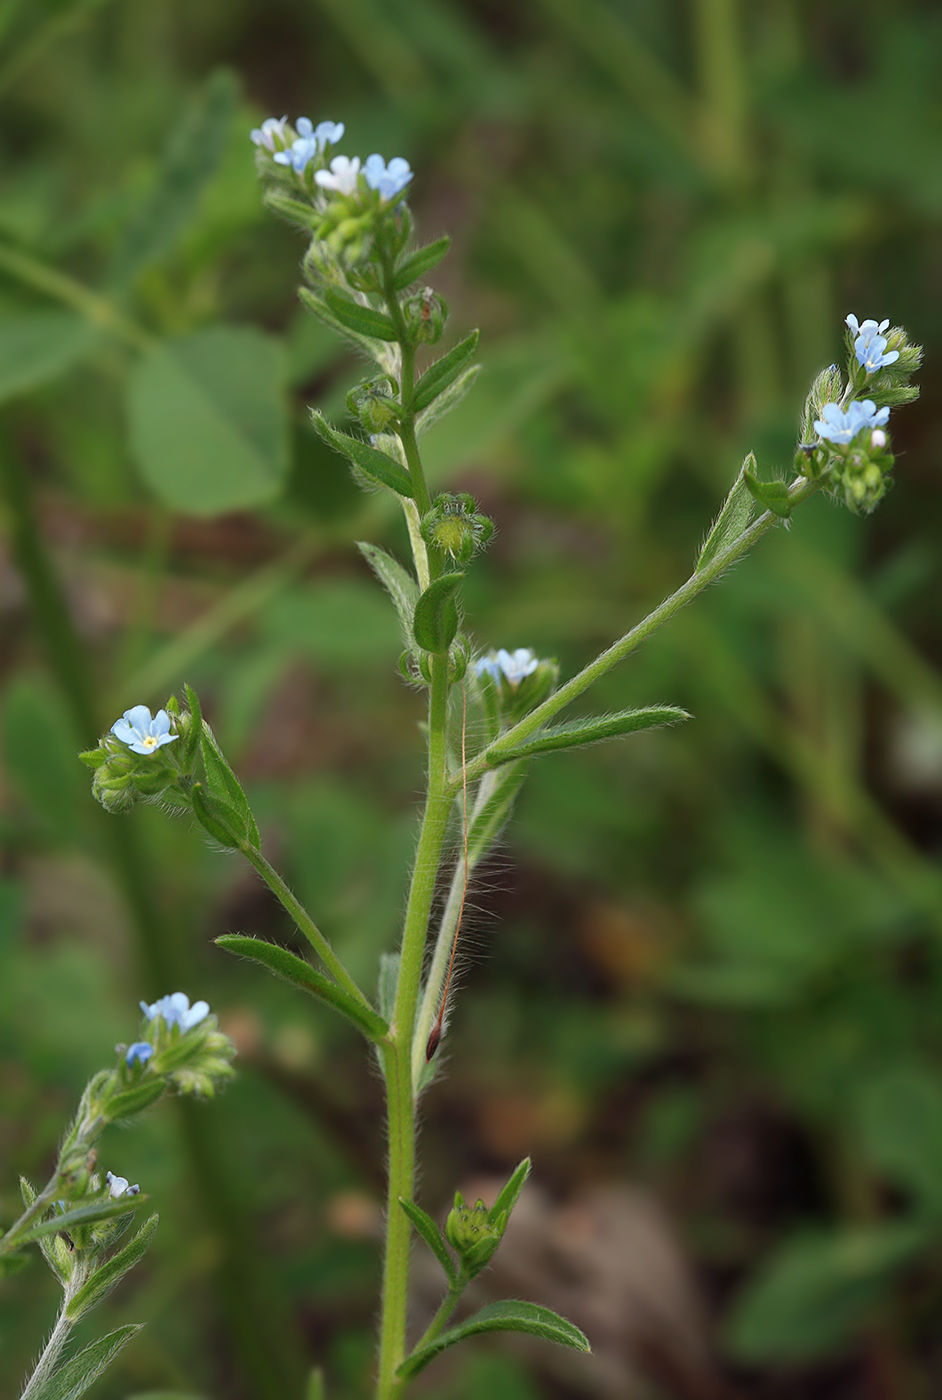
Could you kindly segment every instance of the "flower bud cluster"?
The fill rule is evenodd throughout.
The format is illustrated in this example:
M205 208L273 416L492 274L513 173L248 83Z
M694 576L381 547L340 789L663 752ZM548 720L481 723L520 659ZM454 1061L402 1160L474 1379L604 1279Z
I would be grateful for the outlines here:
M829 491L852 511L870 513L886 493L894 461L885 431L891 408L916 399L919 390L908 381L921 362L922 348L910 344L902 328L889 329L889 321L866 320L862 323L853 314L846 316L848 351L846 383L835 364L816 378L806 403L802 427L802 442L795 460L800 472L813 479L826 478ZM865 389L869 397L856 397Z
M421 535L429 549L460 564L468 563L476 553L487 545L494 533L494 522L478 510L476 500L467 492L455 494L445 492L439 495L428 512L421 519Z
M508 1216L506 1211L500 1212L493 1219L483 1201L479 1199L473 1207L466 1204L460 1192L456 1192L454 1206L447 1217L445 1225L445 1237L460 1259L464 1275L471 1279L486 1266L498 1248L506 1228Z
M346 402L348 412L359 421L371 436L395 430L398 425L401 406L396 396L394 384L387 375L380 375L371 379L363 381L348 392Z

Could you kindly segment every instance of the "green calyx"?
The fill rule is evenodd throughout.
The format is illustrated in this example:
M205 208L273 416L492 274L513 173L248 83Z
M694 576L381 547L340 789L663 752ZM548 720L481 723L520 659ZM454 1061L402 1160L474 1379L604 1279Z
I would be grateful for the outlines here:
M455 494L444 492L437 497L432 507L423 517L421 523L422 537L429 549L434 550L443 558L448 558L459 564L467 564L478 550L486 547L494 533L494 521L477 510L477 503L468 492Z

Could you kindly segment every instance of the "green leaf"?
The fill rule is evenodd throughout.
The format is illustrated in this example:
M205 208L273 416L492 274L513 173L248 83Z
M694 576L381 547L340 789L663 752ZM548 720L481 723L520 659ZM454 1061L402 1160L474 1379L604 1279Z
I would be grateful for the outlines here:
M367 542L357 541L357 547L389 594L396 608L400 623L405 646L410 649L414 646L412 621L419 594L418 585L410 573L397 561L379 547Z
M313 206L291 198L279 190L269 190L262 195L262 203L264 207L293 223L299 225L308 232L312 232L314 228L322 222L322 216ZM308 290L302 288L298 291Z
M783 519L787 519L791 513L788 485L782 481L761 482L749 471L743 468L742 478L749 492L762 507Z
M458 612L455 594L464 577L463 571L445 574L433 581L420 597L415 607L413 618L413 631L417 644L428 652L439 654L447 652L457 632L458 626Z
M85 319L73 314L53 311L39 311L28 315L6 318L0 323L0 402L13 398L56 378L92 348L98 337L96 329Z
M745 479L747 471L754 476L756 465L755 455L751 451L745 458L740 472L700 551L696 566L696 572L700 572L718 555L731 545L749 525L753 511L753 496Z
M892 1284L895 1275L930 1243L931 1233L918 1225L898 1224L806 1233L786 1242L747 1285L735 1304L727 1335L728 1351L738 1360L748 1363L802 1360L833 1353L845 1345Z
M17 1240L17 1246L37 1240L41 1237L63 1232L69 1233L76 1227L114 1218L134 1211L148 1199L144 1194L138 1194L132 1197L124 1197L76 1207L54 1215L50 1218L30 1226Z
M254 329L218 325L156 348L138 361L129 383L128 410L131 446L145 483L166 506L189 514L206 517L263 504L279 496L289 469L288 421L284 392L285 364L281 343Z
M442 260L448 252L451 242L450 236L446 235L405 257L396 268L393 285L396 291L404 290L412 283L422 277Z
M913 1193L922 1205L936 1213L942 1210L942 1091L937 1076L927 1067L913 1066L888 1068L871 1076L861 1090L857 1114L858 1128L864 1155L876 1169L890 1181Z
M418 436L424 434L463 400L481 373L483 366L473 365L464 370L454 381L445 388L429 406L417 416L415 428Z
M398 333L391 319L384 313L351 300L332 289L325 291L325 300L329 309L341 326L359 336L387 341L394 341L398 339Z
M115 1123L134 1116L158 1101L165 1091L165 1085L161 1079L152 1076L144 1079L141 1083L109 1098L106 1105L108 1121Z
M296 955L278 945L245 935L222 935L215 940L217 945L234 954L258 962L274 975L289 982L330 1005L354 1023L368 1039L378 1042L385 1038L389 1030L388 1023L378 1013L364 1007L347 992Z
M517 1201L528 1178L532 1167L531 1159L527 1157L522 1160L508 1181L500 1192L489 1213L489 1220L493 1223L500 1215L504 1214L509 1217Z
M130 1242L94 1271L84 1285L75 1292L68 1305L66 1315L74 1321L98 1304L140 1260L149 1248L157 1229L159 1217L155 1212L141 1227Z
M587 1353L591 1351L590 1343L580 1329L548 1308L519 1300L508 1300L487 1305L465 1322L443 1333L428 1345L412 1353L397 1370L397 1377L404 1379L413 1377L445 1350L470 1337L493 1332L515 1332L524 1333Z
M656 727L681 722L691 717L686 711L673 706L659 706L620 712L609 716L572 721L543 729L532 738L509 746L501 740L486 752L487 764L492 767L542 753L580 747Z
M404 467L386 454L379 451L360 439L334 429L319 410L312 410L312 421L317 432L328 444L348 458L361 485L383 485L400 495L409 498L413 496L412 484L408 473Z
M415 1203L400 1197L398 1202L415 1229L441 1264L450 1284L457 1282L457 1271L441 1231L431 1217Z
M239 83L230 71L218 69L210 77L172 134L153 187L138 203L134 217L126 224L124 238L115 253L108 279L112 287L126 286L141 268L153 262L169 249L190 223L205 189L220 167L227 148L239 97Z
M144 1324L128 1324L91 1343L52 1374L36 1394L35 1400L78 1400L104 1371L123 1348L142 1328Z
M376 359L376 343L367 336L358 334L342 324L330 309L325 300L306 287L300 286L297 291L301 302L319 321L345 340L354 344L370 358Z
M455 381L476 350L480 339L480 331L474 330L451 350L428 367L416 383L413 404L414 412L419 413L425 409L447 388Z

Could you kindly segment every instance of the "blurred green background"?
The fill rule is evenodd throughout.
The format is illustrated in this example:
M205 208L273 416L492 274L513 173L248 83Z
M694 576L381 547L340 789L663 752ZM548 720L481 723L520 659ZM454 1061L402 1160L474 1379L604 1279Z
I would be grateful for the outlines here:
M593 1336L595 1362L505 1350L458 1351L427 1373L423 1393L440 1399L929 1400L942 1390L942 880L937 861L942 833L942 426L936 367L942 334L942 14L933 0L576 0L4 0L0 7L0 454L5 468L0 563L0 1118L0 1219L16 1215L18 1172L42 1180L84 1080L136 1031L135 1001L179 988L208 999L240 1046L240 1077L217 1104L161 1110L103 1145L102 1165L141 1182L162 1214L153 1252L94 1321L149 1323L93 1394L109 1400L164 1390L225 1400L290 1400L317 1359L340 1400L368 1395L377 1297L383 1147L377 1074L347 1028L211 946L221 931L293 934L250 871L150 808L117 820L96 810L75 755L131 703L158 705L189 679L250 792L270 854L366 983L397 933L422 777L420 698L399 683L395 618L350 542L370 537L405 556L402 524L309 431L310 404L340 419L359 365L300 311L295 293L302 242L261 210L247 130L268 114L344 120L344 151L409 158L420 234L455 238L434 284L450 299L452 339L480 325L486 371L470 399L426 441L434 482L474 491L500 531L468 585L469 623L480 645L533 646L571 672L680 582L747 449L769 470L787 468L809 377L841 354L842 317L889 317L928 349L921 402L893 416L897 488L867 521L817 500L603 686L593 708L678 702L695 723L536 765L515 820L474 894L460 994L444 1048L450 1073L428 1094L420 1200L431 1212L533 1153L535 1188L487 1287L560 1306ZM3 1391L12 1395L51 1322L57 1287L38 1259L0 1294ZM437 1287L417 1252L416 1324Z

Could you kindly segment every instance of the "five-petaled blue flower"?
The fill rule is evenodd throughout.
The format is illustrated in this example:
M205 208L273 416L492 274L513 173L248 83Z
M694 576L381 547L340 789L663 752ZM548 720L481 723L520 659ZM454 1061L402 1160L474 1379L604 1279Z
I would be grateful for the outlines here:
M899 352L895 350L885 354L888 342L883 334L889 325L889 320L885 319L878 324L875 320L869 319L860 324L852 313L846 317L846 323L855 337L854 348L859 364L870 374L899 360Z
M344 133L344 124L326 120L321 122L315 127L308 117L299 117L296 123L297 137L287 150L276 151L273 157L276 163L292 167L297 174L301 174L311 159L323 154L328 145L334 145L340 141ZM255 140L255 132L251 138Z
M494 655L479 658L475 665L477 675L489 674L496 683L502 680L515 687L526 677L532 674L538 668L539 660L531 648L518 648L512 654L502 648Z
M117 1198L136 1195L140 1193L140 1188L138 1184L130 1185L128 1179L114 1174L108 1170L106 1174L110 1197Z
M363 168L364 177L369 188L378 191L382 200L387 201L398 195L414 177L407 160L401 157L394 157L387 165L382 156L375 153L367 158Z
M835 403L826 404L822 410L822 419L816 420L814 426L821 438L840 445L849 443L865 428L882 428L888 420L890 408L886 407L877 410L873 400L852 401L845 412Z
M136 1063L144 1065L154 1053L152 1045L149 1042L143 1041L133 1043L126 1052L126 1062L128 1066L132 1066Z
M168 1027L179 1026L184 1033L201 1022L209 1013L209 1004L202 1000L195 1003L191 1008L188 996L180 991L165 996L150 1006L144 1001L139 1002L141 1009L147 1018L151 1021L159 1017L163 1018Z
M149 708L143 705L137 705L128 710L112 727L111 732L122 742L128 745L133 752L144 755L151 754L158 748L177 739L178 735L170 733L170 718L166 711L161 709L152 717Z

